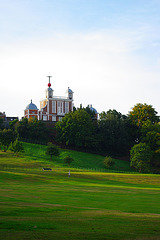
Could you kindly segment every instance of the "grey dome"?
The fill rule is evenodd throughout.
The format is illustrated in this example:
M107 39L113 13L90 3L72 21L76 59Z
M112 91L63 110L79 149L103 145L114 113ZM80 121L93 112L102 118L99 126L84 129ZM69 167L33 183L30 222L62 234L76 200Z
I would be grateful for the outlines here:
M50 87L46 89L49 91L53 91L54 90Z
M32 103L32 99L31 102L28 106L27 104L26 110L38 110L37 106L36 105Z
M90 109L93 113L94 111L96 115L98 113L96 109L92 107Z
M93 105L89 105L90 110L93 112L95 112L95 114L99 114L98 113L96 109L91 106Z

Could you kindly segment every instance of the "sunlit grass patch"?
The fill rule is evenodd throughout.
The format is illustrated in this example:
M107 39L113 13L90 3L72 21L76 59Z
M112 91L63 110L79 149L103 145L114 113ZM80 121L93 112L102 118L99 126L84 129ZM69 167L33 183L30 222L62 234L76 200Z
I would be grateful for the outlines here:
M69 167L55 159L52 163L44 154L44 145L41 150L41 154L35 153L29 144L25 157L16 158L11 153L7 153L6 157L0 158L0 166L4 166L4 161L7 167L1 168L0 173L0 229L1 233L0 238L7 240L17 240L28 239L32 240L57 239L66 239L70 240L85 239L96 239L100 240L109 239L125 240L138 239L160 239L160 210L159 206L160 198L160 175L142 174L108 173L85 169L78 169L73 166ZM44 171L42 167L50 167L52 171ZM77 154L80 158L76 161L80 161L81 156L86 156L85 152L81 155ZM36 152L40 148L36 144ZM71 174L69 178L68 174L69 169ZM91 160L93 155L89 155ZM95 160L98 161L99 157Z

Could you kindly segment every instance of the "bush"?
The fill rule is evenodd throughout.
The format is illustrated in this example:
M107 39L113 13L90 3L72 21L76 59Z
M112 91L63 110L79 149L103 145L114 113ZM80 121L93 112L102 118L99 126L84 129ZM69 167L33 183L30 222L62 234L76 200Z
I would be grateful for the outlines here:
M64 162L70 166L70 164L74 161L72 157L69 155L68 155L64 157Z
M49 155L50 155L50 159L52 160L52 156L59 156L60 152L59 154L59 148L55 145L50 142L49 142L47 146L46 154Z
M106 168L111 168L115 163L113 159L109 156L106 156L106 157L103 162Z
M75 160L71 157L70 152L61 152L61 153L60 157L63 162L64 160L64 163L69 165Z
M24 152L24 148L22 143L20 141L19 142L17 138L13 143L10 144L9 150L14 152L14 154L15 152L17 157L19 153L20 152Z

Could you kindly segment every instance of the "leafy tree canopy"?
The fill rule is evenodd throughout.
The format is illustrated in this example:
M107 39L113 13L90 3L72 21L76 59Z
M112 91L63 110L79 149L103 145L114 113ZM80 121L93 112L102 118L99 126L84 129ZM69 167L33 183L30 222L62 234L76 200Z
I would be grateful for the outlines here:
M6 152L8 150L9 146L11 143L11 142L15 141L16 136L15 132L10 129L6 130L5 128L4 130L0 130L0 144L1 150Z
M47 146L46 154L49 155L50 155L50 159L52 160L52 157L55 156L59 156L60 153L58 147L50 142L49 142Z
M15 130L16 130L16 127L19 121L17 120L19 119L15 119L15 120L9 122L10 129Z
M77 110L69 113L65 115L65 116L60 123L60 120L56 125L57 135L58 139L60 142L70 146L81 147L91 147L93 144L93 138L92 138L94 130L93 122L89 114L83 109L79 109Z
M149 146L145 143L140 143L133 146L130 151L131 159L130 166L135 168L136 169L140 172L145 172L150 170L151 165L151 161L153 153L152 152Z
M143 104L139 103L135 105L132 109L133 110L129 112L129 117L132 123L133 124L139 127L142 127L143 123L148 120L150 120L150 121L153 125L155 122L159 122L159 117L157 116L157 112L155 110L152 106L153 105L148 105L145 103Z
M159 147L160 139L160 124L156 122L156 123L153 124L150 120L146 120L148 121L143 122L141 130L141 139L140 137L141 142L144 142L148 144L153 151L157 151Z
M18 134L19 137L23 139L27 139L45 142L47 139L47 132L45 124L43 121L35 119L29 119L25 118L17 123L16 124L16 130Z
M100 115L99 128L99 137L101 140L101 146L107 153L118 154L124 154L128 153L129 148L131 144L131 140L129 134L129 122L127 116L123 115L115 110L110 110L106 112L102 112Z
M24 152L24 148L22 142L18 141L18 139L16 139L12 144L12 141L9 147L9 150L14 151L12 152L16 153L17 157L20 152Z
M127 118L127 116L126 115L122 115L119 111L118 113L115 109L111 110L111 109L106 112L102 111L104 112L100 113L100 119L101 121L106 120L116 120L114 121L126 120Z

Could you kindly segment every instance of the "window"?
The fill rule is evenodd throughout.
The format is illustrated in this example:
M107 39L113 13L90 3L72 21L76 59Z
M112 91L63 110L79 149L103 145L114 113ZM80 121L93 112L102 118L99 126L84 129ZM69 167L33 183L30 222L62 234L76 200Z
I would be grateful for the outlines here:
M47 116L43 116L43 121L47 121Z
M52 113L56 113L56 101L52 101Z
M52 121L56 122L56 116L52 116Z
M59 117L59 121L62 121L62 118L64 117Z
M59 114L63 113L63 102L58 102L58 114Z
M69 111L69 102L65 102L65 113L68 113Z

